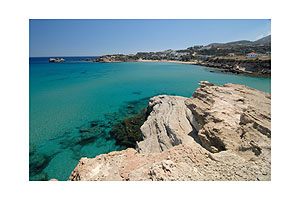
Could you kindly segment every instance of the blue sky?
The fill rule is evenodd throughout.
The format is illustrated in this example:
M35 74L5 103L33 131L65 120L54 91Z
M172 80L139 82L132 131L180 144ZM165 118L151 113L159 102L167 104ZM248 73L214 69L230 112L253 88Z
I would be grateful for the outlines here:
M159 51L169 49L184 49L191 46L198 45L206 45L210 43L221 42L227 42L239 40L255 40L271 34L271 20L266 19L244 20L147 20L43 20L33 19L29 21L29 51L30 57L65 56L98 56L107 54L120 53L129 54L141 51Z

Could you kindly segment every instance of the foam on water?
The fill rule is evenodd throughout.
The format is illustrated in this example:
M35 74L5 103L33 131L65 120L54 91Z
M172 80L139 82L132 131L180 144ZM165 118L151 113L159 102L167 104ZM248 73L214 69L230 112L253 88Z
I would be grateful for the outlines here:
M133 63L97 63L69 60L65 63L47 63L47 59L30 58L30 162L30 180L43 180L54 178L61 180L67 180L71 172L75 167L81 157L85 156L90 157L125 148L115 145L115 139L109 137L108 132L113 125L126 117L130 117L139 112L142 108L147 106L149 97L161 94L177 95L190 97L198 86L197 83L202 80L206 80L216 84L235 83L247 85L265 92L271 92L271 79L210 72L209 68L191 65L172 63L137 62ZM93 135L84 135L80 133L81 129L90 128L93 120L97 120L97 127Z

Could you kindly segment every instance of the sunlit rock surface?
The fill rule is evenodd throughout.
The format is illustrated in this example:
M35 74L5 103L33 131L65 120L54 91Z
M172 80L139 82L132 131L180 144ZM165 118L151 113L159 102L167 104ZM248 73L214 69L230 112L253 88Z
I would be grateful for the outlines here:
M143 141L137 143L136 149L131 148L100 155L93 158L82 158L68 180L271 180L271 95L245 86L233 84L228 84L221 86L217 86L205 81L200 81L200 87L194 93L191 98L161 95L150 99L148 107L149 116L141 127L141 131L143 135Z

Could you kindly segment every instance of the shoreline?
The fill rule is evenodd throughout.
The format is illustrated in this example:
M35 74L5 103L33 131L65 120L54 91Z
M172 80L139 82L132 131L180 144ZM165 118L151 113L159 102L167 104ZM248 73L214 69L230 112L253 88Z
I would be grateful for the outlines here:
M185 61L167 60L138 60L135 62L166 62L173 63L188 64L200 66L209 68L214 70L209 72L214 73L218 72L219 73L232 74L245 76L262 77L267 78L271 78L271 74L262 74L253 72L243 71L239 71L235 70L227 71L225 71L229 69L217 67L207 65L194 61Z
M198 61L189 61L169 60L164 59L160 60L155 60L141 59L142 58L135 60L129 60L123 61L117 60L113 60L97 61L100 63L110 63L131 62L158 62L165 63L163 62L171 63L188 64L192 65L196 65L209 68L212 68L212 73L216 72L228 74L232 74L248 76L259 77L264 77L271 78L271 72L267 73L255 71L247 70L245 67L241 66L241 70L239 65L243 65L243 62L242 64L238 63L234 63L232 64L224 62L222 63L217 63L209 61L208 62ZM218 69L215 72L214 69Z
M231 74L233 75L246 76L261 78L271 78L271 74L263 74L251 72L241 71L226 71L226 69L222 68L211 67L209 66L198 64L194 64L200 66L207 68L209 72L214 73Z
M190 64L197 65L198 62L194 62L188 61L190 62L183 61L169 60L147 60L139 59L141 60L137 60L137 62L164 62L175 63L186 64Z
M244 85L230 83L218 86L206 81L200 81L198 84L201 89L197 88L193 95L189 98L178 96L160 95L152 97L149 101L147 110L149 117L143 118L143 122L135 127L144 138L140 141L136 141L136 147L104 154L100 154L92 158L82 157L70 175L68 181L172 181L271 181L271 151L270 106L271 96L267 94ZM215 111L214 107L225 101L232 108L225 111L221 108ZM257 121L261 123L262 128L257 129L255 125ZM217 140L207 135L217 135L221 138ZM238 134L240 130L248 135L242 137ZM254 115L249 116L247 111L254 111ZM174 136L179 139L179 143L174 143ZM159 141L152 139L159 137L163 139ZM230 131L222 131L225 126ZM124 134L129 136L134 130ZM205 123L212 119L213 123ZM237 113L241 117L234 117ZM247 110L244 109L246 103ZM198 109L201 105L202 110ZM186 127L181 129L177 127Z

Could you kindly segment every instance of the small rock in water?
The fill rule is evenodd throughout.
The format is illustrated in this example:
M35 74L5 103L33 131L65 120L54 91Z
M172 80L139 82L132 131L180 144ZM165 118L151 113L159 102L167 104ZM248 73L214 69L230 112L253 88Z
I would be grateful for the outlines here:
M41 172L41 173L34 176L30 176L29 180L32 181L48 181L48 174L44 172Z
M49 156L43 153L35 153L35 154L29 157L29 170L30 180L48 180L48 177L45 176L45 174L43 171L43 169L47 167L52 158ZM40 174L43 173L44 173L44 174Z
M36 149L36 147L32 145L30 145L29 152L30 157L31 156L35 153Z
M90 124L91 128L92 127L98 126L98 121L91 121Z
M129 111L128 114L138 114L136 111L132 110L133 111Z
M139 95L141 95L141 92L139 91L135 91L137 92L132 92L132 94Z
M86 128L82 129L80 129L79 132L82 133L90 132L90 130Z

